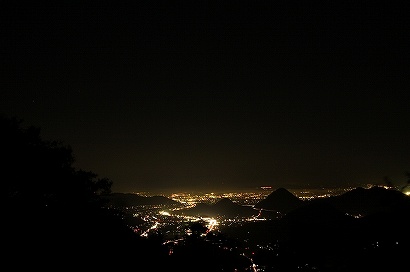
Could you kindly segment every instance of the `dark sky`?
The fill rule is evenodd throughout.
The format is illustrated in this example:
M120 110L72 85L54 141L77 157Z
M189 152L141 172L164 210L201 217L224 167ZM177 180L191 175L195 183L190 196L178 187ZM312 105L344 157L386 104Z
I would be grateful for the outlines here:
M15 116L24 120L23 124L40 127L43 139L60 140L73 148L77 167L114 180L113 191L204 189L209 191L228 188L244 188L265 185L291 187L358 185L370 183L383 183L383 177L388 176L397 184L405 182L405 172L410 170L410 68L409 10L404 3L386 1L248 1L150 1L106 5L99 1L59 1L24 3L14 1L1 7L1 111L8 116Z

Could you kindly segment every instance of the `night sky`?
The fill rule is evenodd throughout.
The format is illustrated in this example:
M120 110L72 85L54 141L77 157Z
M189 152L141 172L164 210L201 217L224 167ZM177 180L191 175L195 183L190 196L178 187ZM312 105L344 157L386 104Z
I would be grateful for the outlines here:
M251 188L266 185L289 188L355 186L371 183L381 184L386 175L398 186L406 181L405 171L410 171L410 31L409 8L390 1L242 1L150 1L105 5L98 1L59 1L24 3L18 1L2 2L0 10L1 114L23 118L23 126L40 126L43 139L60 140L72 147L78 168L92 171L113 181L113 192L127 192L149 190L217 190Z

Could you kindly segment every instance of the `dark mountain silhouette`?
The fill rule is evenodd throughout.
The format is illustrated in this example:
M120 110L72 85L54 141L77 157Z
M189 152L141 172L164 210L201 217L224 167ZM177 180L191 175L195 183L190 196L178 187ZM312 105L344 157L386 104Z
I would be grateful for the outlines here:
M336 208L342 212L357 216L363 216L379 212L395 210L397 208L406 204L405 203L410 201L409 197L400 191L393 189L388 189L378 186L374 186L367 189L359 187L340 195L314 200L318 202L323 202Z
M267 196L267 197L254 205L254 208L258 209L271 210L279 212L284 214L302 205L303 201L284 188L278 188Z
M235 203L227 198L223 198L214 204L199 203L194 207L181 210L177 211L177 213L188 215L197 215L214 217L218 216L235 217L249 217L258 214L258 211L249 206L243 206Z
M339 228L352 222L353 218L344 214L335 208L326 204L317 202L311 202L294 209L283 216L280 219L263 222L251 223L243 227L244 231L230 229L229 232L245 234L246 233L251 235L247 239L257 242L262 242L278 240L287 241L293 240L295 239L299 241L308 239L317 239L325 234L336 233Z
M182 206L182 203L168 198L163 196L142 196L137 194L131 193L112 193L103 197L108 200L108 204L113 206L120 207L140 206L143 205L163 205L178 206Z
M304 205L293 210L289 212L283 216L282 220L287 221L289 224L306 227L316 228L320 227L320 228L332 225L336 225L343 221L349 220L349 222L352 218L331 205L324 202L312 202Z
M224 234L243 240L250 241L254 245L268 245L266 249L257 249L252 259L269 271L296 271L302 267L307 271L363 271L367 270L404 271L406 257L410 246L410 237L406 234L410 228L410 198L397 191L380 187L375 187L368 189L358 188L338 196L321 199L306 201L300 206L288 212L281 219L259 222L250 222L242 226L233 228L229 227L223 229ZM359 218L346 214L346 210L362 212L364 216Z

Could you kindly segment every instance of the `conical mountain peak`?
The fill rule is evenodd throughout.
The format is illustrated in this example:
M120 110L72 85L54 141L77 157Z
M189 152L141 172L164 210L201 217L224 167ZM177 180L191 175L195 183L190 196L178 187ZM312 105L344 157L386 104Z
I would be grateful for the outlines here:
M277 212L286 213L301 205L303 201L301 200L286 189L282 187L277 189L271 193L264 199L257 203L254 207L261 209L279 211Z

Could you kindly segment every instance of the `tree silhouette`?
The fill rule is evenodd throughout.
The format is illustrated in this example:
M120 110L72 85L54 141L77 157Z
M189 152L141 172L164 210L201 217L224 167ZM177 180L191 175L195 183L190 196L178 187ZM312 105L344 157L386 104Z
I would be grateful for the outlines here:
M13 265L14 269L41 268L49 267L53 263L71 264L77 269L80 265L92 268L106 268L119 265L144 264L146 259L153 254L158 258L162 258L162 248L147 242L138 236L125 224L119 211L106 208L103 196L111 192L112 181L107 178L99 178L96 173L74 168L74 157L71 147L58 141L45 141L40 136L40 129L32 126L26 128L22 126L22 120L0 116L0 144L2 160L1 168L2 194L5 204L2 214L3 235L8 238L3 244L6 253L4 266ZM163 261L156 264L161 265Z
M97 201L99 195L109 193L111 189L112 181L107 178L98 178L98 175L90 171L78 170L73 167L74 159L73 153L71 147L58 141L45 141L40 136L40 129L32 126L25 128L22 127L22 121L15 118L9 118L1 117L0 126L3 132L0 137L0 141L2 153L2 174L3 185L6 189L6 200L15 205L20 204L42 207L53 205L69 205L78 204L82 205L87 202Z

